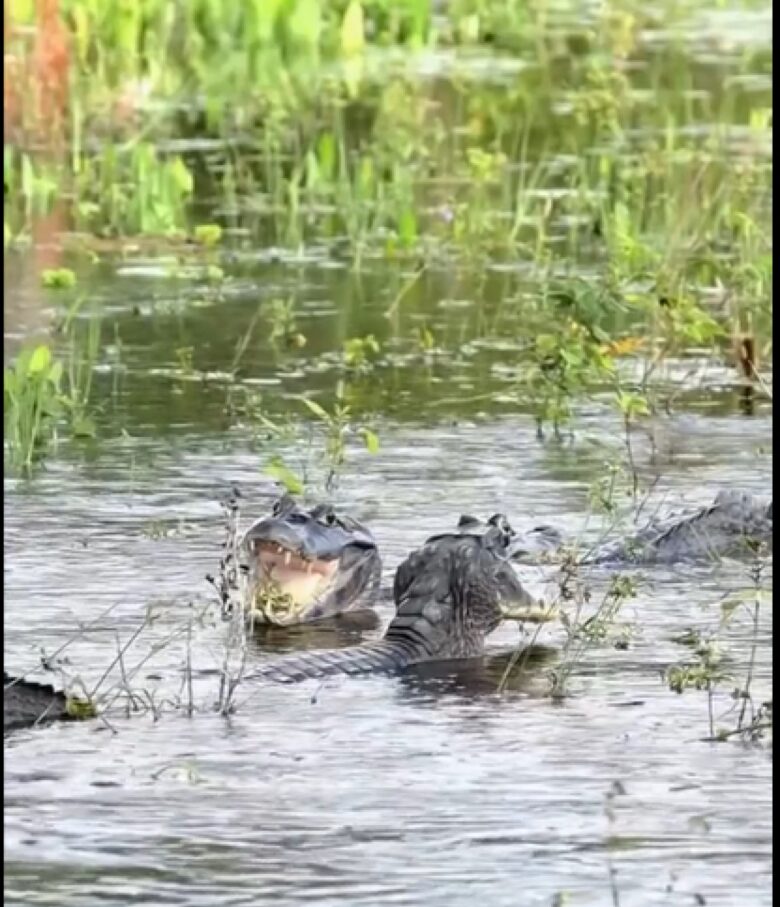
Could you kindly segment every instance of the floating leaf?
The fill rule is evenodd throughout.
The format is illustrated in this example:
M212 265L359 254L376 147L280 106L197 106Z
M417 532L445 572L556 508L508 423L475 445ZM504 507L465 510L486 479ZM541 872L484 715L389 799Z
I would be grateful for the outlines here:
M69 717L76 720L87 720L97 717L97 710L95 705L91 700L74 697L68 697L66 704L66 711Z
M86 415L82 414L74 417L71 424L71 430L74 437L79 438L94 438L97 432L96 425L93 419Z

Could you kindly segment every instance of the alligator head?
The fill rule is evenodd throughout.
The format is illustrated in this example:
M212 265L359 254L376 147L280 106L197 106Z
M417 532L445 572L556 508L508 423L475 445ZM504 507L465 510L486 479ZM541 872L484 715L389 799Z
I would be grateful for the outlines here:
M288 625L314 621L346 611L369 607L378 588L381 572L381 561L376 544L370 532L357 521L339 513L327 505L319 505L309 510L299 506L291 496L285 495L275 503L271 515L258 521L247 530L242 541L243 554L249 559L249 611L252 619L260 623Z
M508 540L506 557L515 562L522 562L528 559L535 559L557 551L563 546L564 542L563 536L555 527L547 525L541 525L521 534L516 533L509 525L505 517L500 514L496 514L485 523L472 516L464 515L460 517L458 529L461 534L483 534L490 531L490 527L504 525L507 534Z
M455 634L465 629L474 641L465 647L481 649L484 638L503 620L538 623L554 620L558 614L555 608L538 601L523 588L510 562L525 550L525 542L517 534L503 514L495 514L484 522L472 516L461 516L456 532L431 536L418 551L412 553L397 569L394 584L394 595L400 616L404 609L414 610L411 601L426 596L440 602L449 597L451 605L446 616L453 625Z

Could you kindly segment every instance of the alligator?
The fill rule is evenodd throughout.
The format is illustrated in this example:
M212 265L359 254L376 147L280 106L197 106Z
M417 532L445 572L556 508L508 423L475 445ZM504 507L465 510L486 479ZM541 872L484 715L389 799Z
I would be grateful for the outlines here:
M339 513L332 506L321 504L308 510L298 505L290 495L285 494L275 504L271 514L257 521L245 532L240 546L242 556L248 560L247 597L246 607L250 620L256 624L283 626L318 621L352 611L370 608L377 595L381 578L381 560L377 546L370 531L355 519Z
M408 666L482 655L485 637L504 619L539 623L555 619L555 608L536 601L523 589L511 564L542 552L555 554L564 543L557 529L545 525L518 536L500 513L484 523L472 516L462 516L455 532L432 536L396 569L393 591L397 612L380 641L339 650L302 652L269 662L250 676L288 682L331 675L399 671ZM374 539L362 525L321 506L306 512L285 496L277 504L272 515L251 526L243 541L255 561L250 570L256 600L271 586L289 596L288 611L282 614L260 602L261 619L288 625L371 605L378 588L381 565ZM649 523L630 539L598 547L581 558L587 564L666 563L716 556L738 556L761 545L772 550L772 504L735 492L719 492L713 504L686 515ZM4 730L69 717L67 698L52 688L5 675Z
M669 516L663 519L653 519L628 538L598 545L586 552L578 561L584 565L618 565L665 564L753 556L759 550L771 551L773 538L772 503L738 491L724 490L717 494L712 504L697 509L691 513ZM552 559L566 547L564 536L555 527L544 525L532 529L515 543L514 560L526 561L540 555Z
M340 674L396 673L410 666L426 662L475 658L484 654L485 639L504 619L533 624L555 620L557 609L536 600L522 586L511 564L517 536L504 515L496 514L484 523L473 517L462 517L456 531L429 537L421 548L411 553L396 569L393 587L396 612L380 641L344 649L295 653L272 661L249 675L246 679L266 679L281 683L288 683Z
M4 732L34 725L69 719L73 717L69 709L66 695L47 684L42 684L14 677L4 671Z

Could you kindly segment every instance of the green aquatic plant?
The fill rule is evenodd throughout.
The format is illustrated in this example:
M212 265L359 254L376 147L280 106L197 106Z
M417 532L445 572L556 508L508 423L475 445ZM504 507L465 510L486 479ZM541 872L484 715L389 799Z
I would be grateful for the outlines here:
M67 426L73 438L95 437L96 429L93 412L92 395L93 378L101 347L101 320L93 315L83 325L76 319L84 300L78 299L70 305L61 319L54 323L53 333L60 338L56 355L52 347L46 344L22 347L14 364L4 369L5 438L6 450L14 467L27 473L50 452L58 437L58 427Z
M595 646L610 643L617 649L626 648L631 634L631 627L627 625L617 626L617 618L624 603L637 595L638 585L636 578L625 574L618 574L612 577L594 612L585 617L585 606L591 601L591 593L580 581L576 560L571 558L564 562L559 579L559 592L561 604L568 603L572 608L561 610L561 620L566 636L560 662L552 673L550 695L556 699L565 698L570 679L589 651Z
M370 334L363 337L356 337L345 340L343 344L343 356L345 365L350 369L358 371L365 371L370 369L373 362L380 351L381 347L374 335Z
M70 289L76 286L76 275L70 268L59 268L55 269L46 269L41 272L41 280L42 286L51 289Z
M57 423L62 413L62 395L60 390L63 371L62 362L53 359L50 347L46 345L22 348L13 365L4 369L4 408L5 448L13 466L26 473L30 472L35 464L45 457L56 438Z
M62 403L69 422L71 433L74 437L94 437L97 431L93 412L92 395L94 370L99 358L101 348L102 324L100 317L94 314L87 318L85 325L80 325L75 318L81 306L80 300L70 308L59 329L65 341L65 356L64 383L62 395Z
M671 691L681 694L688 690L705 691L707 695L707 713L708 741L722 741L737 738L750 743L764 742L772 737L772 696L757 703L754 688L757 652L762 642L761 609L771 598L771 592L764 586L767 552L757 545L750 571L750 585L724 599L720 608L720 618L716 626L706 629L691 628L675 640L690 651L690 656L668 667L662 676ZM737 673L738 659L730 655L725 631L740 617L748 620L751 630L750 650L743 679ZM722 700L727 696L731 703L720 716L715 714L716 698Z
M562 437L561 429L572 422L574 400L584 394L590 386L612 376L614 368L614 361L600 342L594 340L578 321L569 320L554 333L541 333L536 336L529 357L521 368L520 381L533 401L538 436L542 438L545 425L551 425L557 439Z
M347 458L349 436L356 435L361 438L364 446L371 453L376 453L379 449L379 438L367 425L353 425L351 407L342 402L344 397L344 389L337 388L336 401L330 411L315 401L307 397L300 397L301 401L315 418L322 433L323 458L327 471L323 486L329 491L333 488L339 473Z
M306 337L298 328L297 316L295 310L296 304L294 298L290 297L286 299L274 298L262 304L260 311L270 324L269 341L276 350L281 346L289 349L299 349L304 347L307 341Z

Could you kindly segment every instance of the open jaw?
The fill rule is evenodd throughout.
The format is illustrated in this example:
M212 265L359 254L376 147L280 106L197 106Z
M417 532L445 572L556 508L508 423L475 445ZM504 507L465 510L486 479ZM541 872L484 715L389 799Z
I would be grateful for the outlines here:
M283 625L300 622L331 589L334 577L339 567L339 559L312 558L273 542L255 541L252 547L254 584L253 582L248 609L251 618L259 622Z

